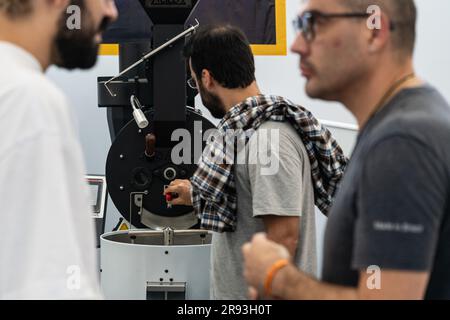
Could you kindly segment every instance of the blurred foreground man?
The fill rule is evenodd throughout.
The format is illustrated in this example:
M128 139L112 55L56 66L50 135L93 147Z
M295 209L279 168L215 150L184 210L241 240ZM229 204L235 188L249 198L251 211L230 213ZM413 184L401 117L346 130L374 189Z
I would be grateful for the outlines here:
M97 277L94 231L88 203L88 194L84 179L85 171L82 154L66 98L44 75L45 70L53 64L67 69L90 68L95 65L102 32L108 24L117 17L117 11L113 0L88 1L50 0L0 0L0 216L3 228L0 244L0 299L95 299L101 297ZM77 28L77 21L82 21Z
M309 0L295 23L300 31L292 50L301 56L301 72L307 80L306 91L313 98L342 102L357 118L361 130L354 154L330 213L326 232L322 281L314 279L297 270L290 262L288 253L284 248L269 241L261 234L243 248L246 261L245 274L250 285L252 297L259 296L292 299L450 299L450 202L450 150L445 142L450 140L450 106L439 93L415 74L413 66L413 55L415 40L416 8L413 0ZM382 13L371 17L367 12L370 5L377 5Z

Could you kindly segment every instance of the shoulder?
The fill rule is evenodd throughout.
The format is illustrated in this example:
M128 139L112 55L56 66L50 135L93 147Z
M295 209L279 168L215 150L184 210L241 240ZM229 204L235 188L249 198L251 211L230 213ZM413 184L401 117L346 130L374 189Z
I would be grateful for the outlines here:
M272 133L272 136L278 135L284 140L288 139L292 142L301 142L301 138L293 126L288 122L274 121L270 120L263 123L255 133L257 137L268 135L270 136Z
M387 144L396 140L408 140L412 142L411 145L420 145L431 150L441 149L441 142L450 137L450 107L443 97L432 87L427 86L408 92L404 92L390 111L389 115L385 117L370 129L370 133L365 137L366 143L370 148L380 144Z
M370 150L364 150L363 160L359 162L359 170L361 181L366 181L365 189L369 186L376 187L377 185L382 188L404 186L409 189L413 189L422 188L421 195L428 188L434 187L440 192L447 190L450 177L450 157L447 151L442 152L446 147L440 149L436 147L431 143L427 143L411 134L396 134L384 137L372 145Z
M66 104L67 102L66 98L62 91L43 74L37 73L30 73L26 78L24 77L16 81L11 87L11 91L17 94L18 98L26 99L30 99L39 103L62 103Z
M4 95L11 98L13 104L22 104L22 107L28 112L43 114L45 111L56 112L65 110L68 106L68 102L63 92L43 74L37 73L29 73L23 76L18 77L3 91Z
M303 160L308 158L305 146L300 136L292 125L287 122L267 121L259 128L251 138L249 142L249 150L250 154L256 154L260 152L262 147L265 150L273 152L275 156L281 159L287 158L292 160L303 162Z
M13 131L15 127L20 128L20 132L26 131L31 135L32 133L47 132L53 133L61 131L61 127L66 124L69 118L69 109L67 99L60 89L58 88L42 74L36 73L27 73L20 77L16 76L11 83L9 83L0 89L0 104L3 110L3 114L2 121L4 125Z

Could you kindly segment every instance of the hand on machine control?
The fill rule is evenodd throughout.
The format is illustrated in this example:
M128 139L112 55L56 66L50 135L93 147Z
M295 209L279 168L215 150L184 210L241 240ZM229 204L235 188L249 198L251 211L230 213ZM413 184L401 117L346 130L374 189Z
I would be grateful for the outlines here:
M192 186L189 180L173 180L169 186L165 189L164 194L169 205L192 206L192 202L191 193Z

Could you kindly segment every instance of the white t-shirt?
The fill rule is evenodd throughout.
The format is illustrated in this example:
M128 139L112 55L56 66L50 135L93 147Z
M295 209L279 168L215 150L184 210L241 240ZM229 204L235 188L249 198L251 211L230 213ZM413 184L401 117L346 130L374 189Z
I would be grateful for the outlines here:
M90 212L87 187L84 179L85 169L81 148L70 114L68 104L64 96L45 76L39 63L30 53L10 43L0 42L0 221L1 225L0 240L0 299L94 299L101 298L97 276L94 227Z

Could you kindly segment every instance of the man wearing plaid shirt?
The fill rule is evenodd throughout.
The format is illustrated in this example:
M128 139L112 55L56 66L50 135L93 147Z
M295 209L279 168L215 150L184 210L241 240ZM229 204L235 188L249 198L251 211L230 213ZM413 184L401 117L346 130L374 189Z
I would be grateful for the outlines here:
M175 180L165 192L179 195L171 205L193 205L198 215L203 229L214 231L212 250L212 299L247 299L247 292L242 273L242 262L241 246L257 232L266 232L269 238L287 247L298 267L308 274L315 275L317 271L315 223L315 204L326 214L348 161L328 130L322 127L309 111L281 97L262 95L256 83L254 59L249 43L240 30L229 26L201 28L191 39L185 50L185 55L189 62L192 77L189 81L189 86L199 89L203 103L215 118L222 119L214 142L209 144L200 161L199 168L191 181ZM235 146L236 137L243 138L244 144L237 143L236 153L224 147Z

